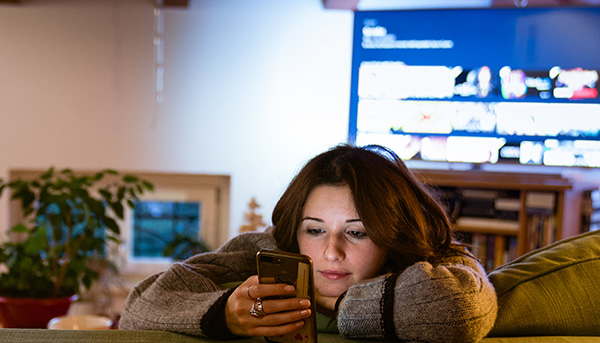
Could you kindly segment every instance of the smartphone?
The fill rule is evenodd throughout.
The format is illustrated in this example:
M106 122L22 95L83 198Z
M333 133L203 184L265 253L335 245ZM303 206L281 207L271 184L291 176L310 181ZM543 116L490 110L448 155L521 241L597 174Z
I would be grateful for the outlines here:
M269 250L262 249L256 255L259 283L285 283L295 286L296 291L295 294L296 297L309 299L311 303L311 316L304 319L305 325L299 330L285 335L264 337L268 342L293 343L317 343L316 322L316 313L314 297L314 286L312 260L308 256L300 254L281 251Z

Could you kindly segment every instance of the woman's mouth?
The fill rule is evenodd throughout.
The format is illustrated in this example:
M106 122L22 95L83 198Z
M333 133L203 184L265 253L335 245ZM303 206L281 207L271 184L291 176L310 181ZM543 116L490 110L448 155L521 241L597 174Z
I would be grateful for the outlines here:
M350 275L351 273L339 270L322 270L320 271L319 271L323 277L329 280L339 280L344 278Z

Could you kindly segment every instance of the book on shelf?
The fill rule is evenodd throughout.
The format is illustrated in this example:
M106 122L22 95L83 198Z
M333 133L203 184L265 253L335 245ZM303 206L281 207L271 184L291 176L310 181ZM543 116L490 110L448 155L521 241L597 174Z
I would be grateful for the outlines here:
M506 240L504 235L496 235L494 239L494 243L493 266L494 267L504 264L504 257L506 253L505 249L506 245Z
M516 236L510 236L490 234L472 233L465 239L465 243L469 244L471 253L478 259L486 271L489 272L495 268L514 260L517 256L517 240Z
M501 219L518 220L519 214L521 207L521 203L520 199L516 198L499 198L494 200L495 217Z
M518 192L503 190L471 189L461 189L456 192L456 201L457 205L455 208L456 217L462 216L471 217L481 217L503 219L517 220L521 205Z
M528 209L549 210L554 211L555 207L556 199L556 194L553 192L528 192L526 198L526 206Z
M494 217L496 213L494 203L494 199L481 199L465 198L461 200L460 216L475 217Z
M526 247L528 252L553 243L556 238L556 217L555 213L556 201L556 193L552 192L529 192L526 197L527 219L527 242Z
M480 231L488 233L493 233L514 234L516 235L519 229L519 222L516 220L510 220L493 218L473 217L467 217L463 216L456 219L456 228L460 231Z
M529 215L527 230L527 246L528 252L550 244L554 242L556 238L556 226L554 214L542 213L533 213Z
M460 195L464 198L483 199L488 199L493 200L499 197L499 191L495 190L484 189L470 188L464 188L459 190Z
M520 199L516 198L499 198L494 200L494 206L497 210L514 211L519 211L520 209Z

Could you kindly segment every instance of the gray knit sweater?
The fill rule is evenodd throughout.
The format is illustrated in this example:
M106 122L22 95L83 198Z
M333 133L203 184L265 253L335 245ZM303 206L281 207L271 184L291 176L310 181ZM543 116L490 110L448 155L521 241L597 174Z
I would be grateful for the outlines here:
M339 309L337 320L339 332L346 337L395 340L414 342L476 342L485 336L491 329L494 323L497 309L496 294L480 265L469 258L461 256L452 256L435 265L425 262L419 262L398 273L384 275L358 283L349 288ZM275 241L270 233L246 233L232 239L215 252L197 255L182 263L175 263L166 271L149 277L134 288L129 296L119 324L120 329L143 330L165 330L220 339L234 338L223 325L225 303L232 290L223 288L223 284L242 281L256 273L255 254L261 248L276 249Z

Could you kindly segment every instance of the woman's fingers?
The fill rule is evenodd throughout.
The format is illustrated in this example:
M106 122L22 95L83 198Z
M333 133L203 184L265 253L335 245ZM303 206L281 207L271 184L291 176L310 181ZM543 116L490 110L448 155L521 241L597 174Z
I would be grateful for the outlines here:
M287 301L292 299L284 299L285 304L280 304L281 300L271 300L267 303L263 302L263 311L265 311L265 315L261 317L252 317L249 313L243 312L238 313L239 326L243 327L247 335L254 336L274 336L292 332L297 330L304 325L303 319L308 318L311 314L310 308L296 309L287 311L269 312L275 309L288 309L294 303ZM269 304L269 308L264 307Z
M298 298L294 298L295 290L294 286L283 284L257 284L249 284L246 288L246 295L253 300L261 299L262 305L262 310L267 314L274 314L274 313L291 311L299 309L306 309L310 307L310 302L308 299Z
M289 298L285 299L270 299L262 300L262 307L263 311L267 314L274 314L278 313L304 309L309 309L310 305L310 301L308 299L296 298Z
M246 294L252 299L269 297L276 296L293 296L295 293L295 287L291 285L283 284L259 284L257 283L248 285L246 289Z
M304 325L303 319L305 319L309 317L311 313L311 309L302 309L293 311L270 314L260 318L253 318L249 320L250 327L248 331L251 336L275 336L290 333L296 331Z
M274 311L264 307L267 305L263 305L263 310L265 311L265 315L259 318L253 317L254 321L256 325L271 326L275 326L301 320L310 316L311 312L310 308L305 308L299 309L296 307L291 308L290 310L280 311ZM279 308L287 308L289 307L279 304L274 304ZM272 310L275 307L271 307Z
M294 297L295 287L284 284L259 284L257 276L252 276L239 286L231 295L226 303L225 314L227 325L232 333L242 336L275 336L296 331L305 324L303 320L311 315L310 300ZM253 308L263 315L251 314Z

